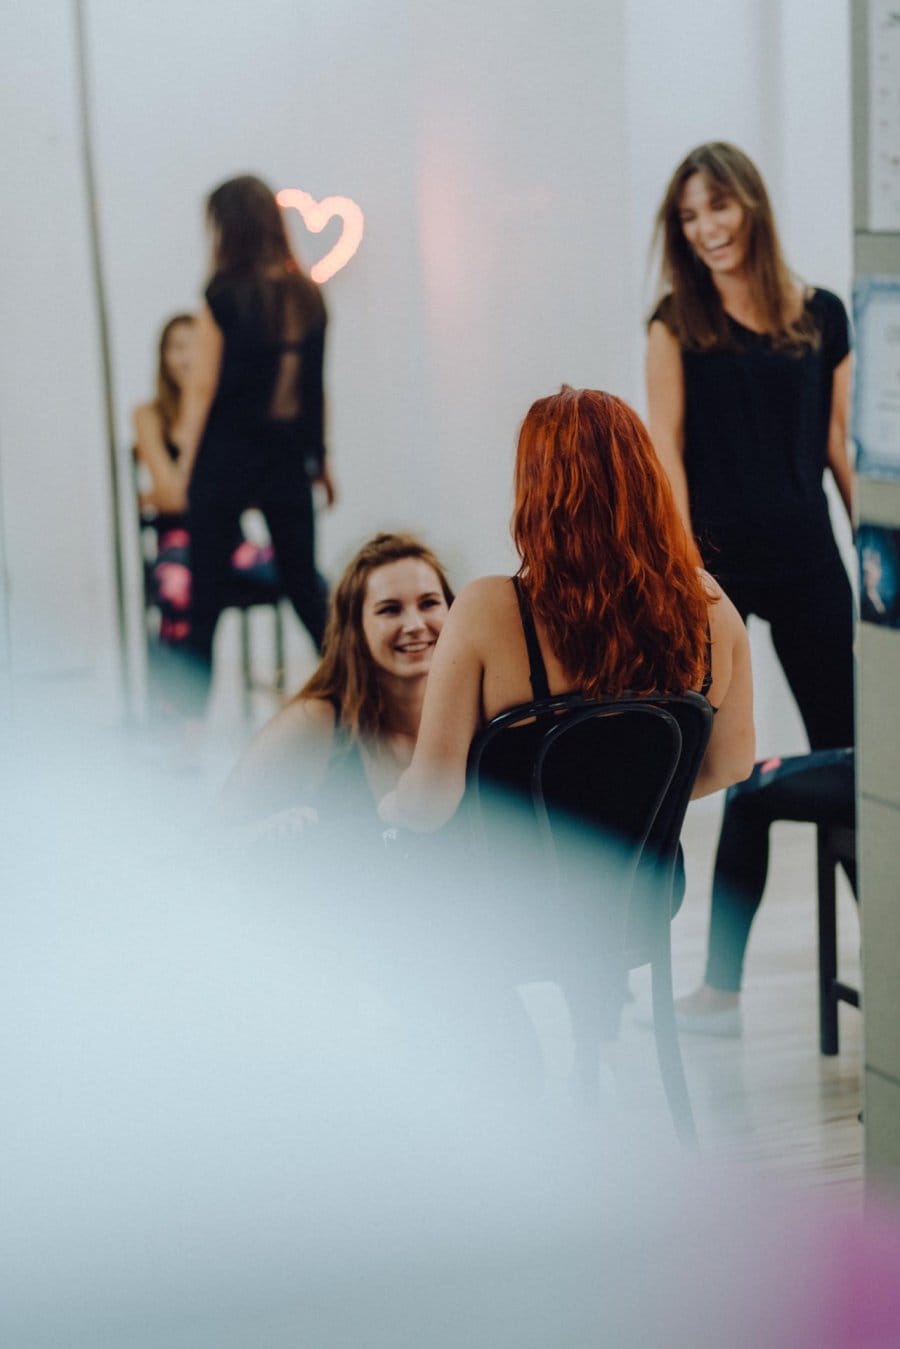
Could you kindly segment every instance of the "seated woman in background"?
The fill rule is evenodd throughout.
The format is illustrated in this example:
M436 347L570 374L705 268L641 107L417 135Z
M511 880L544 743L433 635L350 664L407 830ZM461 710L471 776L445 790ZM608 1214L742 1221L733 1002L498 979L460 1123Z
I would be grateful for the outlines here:
M693 795L700 797L748 776L753 762L752 690L747 636L737 611L712 578L697 569L665 475L641 420L628 405L608 393L564 387L560 393L534 402L520 431L516 464L513 533L522 561L516 577L487 576L466 586L449 613L430 677L413 761L379 808L383 820L417 830L435 830L451 818L463 797L468 751L478 728L497 714L533 698L527 634L533 630L551 695L578 692L590 697L657 691L703 690L718 713Z
M159 519L174 518L183 523L186 512L188 479L177 449L170 439L170 433L180 411L182 390L192 363L194 340L194 316L188 312L175 315L164 324L159 340L155 399L134 409L135 457L144 471L139 482L141 510L157 512Z
M182 394L194 357L194 316L180 312L165 322L159 340L155 399L134 409L135 459L138 466L138 486L142 523L155 533L154 556L148 560L147 601L160 612L160 640L171 646L185 641L189 633L189 612L191 595L190 542L188 515L188 475L183 458L169 436L181 412ZM279 585L271 546L260 546L244 538L238 529L231 558L231 571L236 586L259 586L273 590Z
M392 788L412 758L434 649L454 597L442 568L433 553L412 535L381 533L365 544L347 566L333 595L320 666L299 693L255 738L223 789L222 805L226 818L262 822L262 831L278 835L299 832L311 821L370 819L380 833L374 805Z

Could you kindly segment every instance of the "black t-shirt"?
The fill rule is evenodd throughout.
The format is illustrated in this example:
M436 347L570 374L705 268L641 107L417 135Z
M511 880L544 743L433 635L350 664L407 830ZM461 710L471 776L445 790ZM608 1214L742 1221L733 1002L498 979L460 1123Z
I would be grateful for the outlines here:
M315 465L321 465L325 453L323 429L323 366L326 313L318 288L308 278L289 274L276 278L262 278L254 274L217 274L210 282L204 294L216 324L222 331L224 343L219 380L203 440L214 442L257 441L278 418L272 416L272 403L283 359L290 360L299 414L295 421L301 452ZM287 319L288 307L294 305L293 324ZM300 334L290 341L283 335L290 330Z
M774 348L770 335L755 333L729 317L730 345L701 352L682 347L685 395L684 454L693 527L707 568L723 581L766 581L814 573L835 547L823 482L826 461L834 370L850 349L848 317L839 297L821 288L808 295L804 305L821 338L817 346L794 349ZM652 315L671 329L672 296L667 296Z

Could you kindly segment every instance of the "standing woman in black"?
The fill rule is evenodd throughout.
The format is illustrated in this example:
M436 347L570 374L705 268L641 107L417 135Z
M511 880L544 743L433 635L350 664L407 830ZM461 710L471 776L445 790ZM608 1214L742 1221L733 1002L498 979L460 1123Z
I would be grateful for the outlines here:
M650 320L647 359L649 422L656 449L669 475L683 517L695 537L705 567L716 577L745 619L751 612L770 624L773 643L802 716L812 750L853 745L852 594L834 538L822 478L828 467L850 517L852 478L846 447L851 368L847 314L835 294L799 283L784 262L766 189L758 170L743 152L726 142L699 146L679 165L667 189L656 221L666 294Z
M193 583L190 646L208 686L215 626L227 596L230 553L242 511L258 507L266 518L284 588L317 647L321 648L326 612L325 588L315 568L312 481L323 483L329 505L335 500L324 444L323 359L327 312L317 286L303 273L290 248L282 215L272 191L258 178L244 175L221 184L207 200L207 217L212 236L213 271L196 324L196 356L173 439L190 468L189 502Z
M710 143L695 148L675 170L656 219L666 294L650 319L647 361L649 424L657 452L669 475L683 517L696 540L705 567L716 577L744 619L752 613L769 623L773 644L802 716L812 751L842 749L853 745L852 592L833 534L822 478L829 468L850 519L852 479L846 448L851 368L847 314L835 294L800 283L784 263L765 186L757 169L744 153L728 143ZM733 788L728 794L713 881L710 942L704 983L678 1004L680 1028L714 1034L738 1034L740 970L749 927L765 882L767 825L760 832L746 808L748 793ZM749 869L761 874L752 895L745 876Z

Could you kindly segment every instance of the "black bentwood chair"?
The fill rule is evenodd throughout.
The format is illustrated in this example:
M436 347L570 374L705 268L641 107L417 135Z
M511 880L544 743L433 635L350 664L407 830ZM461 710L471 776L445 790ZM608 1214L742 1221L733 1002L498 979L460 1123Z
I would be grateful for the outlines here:
M588 1096L596 1086L600 1040L616 1034L628 969L651 964L655 1036L661 1076L676 1131L683 1146L696 1146L696 1132L681 1059L673 1002L670 932L681 826L712 728L712 709L700 694L587 700L575 695L547 698L515 707L494 718L477 736L469 755L467 809L498 900L506 894L507 925L520 975L523 957L532 968L529 978L555 977L568 1000L575 1034L578 1074Z

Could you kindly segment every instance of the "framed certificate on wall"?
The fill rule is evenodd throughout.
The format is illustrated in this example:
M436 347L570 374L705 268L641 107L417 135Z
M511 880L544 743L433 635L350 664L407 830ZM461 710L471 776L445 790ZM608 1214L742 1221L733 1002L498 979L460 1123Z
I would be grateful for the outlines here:
M861 474L874 473L900 476L900 276L869 276L860 278L854 289L853 305L856 345L852 430L857 452L856 471Z

